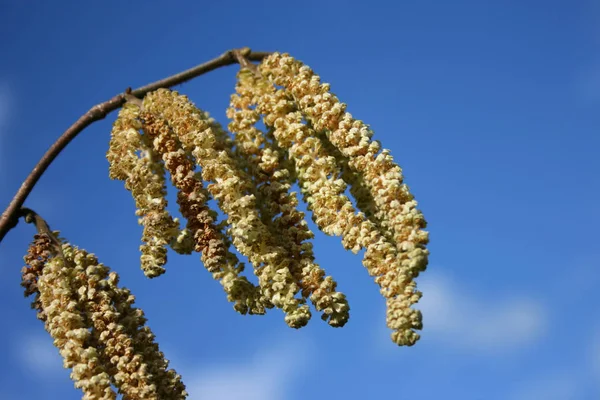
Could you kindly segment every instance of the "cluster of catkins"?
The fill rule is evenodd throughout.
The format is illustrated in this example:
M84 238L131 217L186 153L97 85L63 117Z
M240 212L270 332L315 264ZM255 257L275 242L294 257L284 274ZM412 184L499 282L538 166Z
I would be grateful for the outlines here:
M387 326L393 330L392 340L399 345L413 345L420 336L414 331L422 328L421 312L411 308L421 297L414 280L426 267L428 258L426 223L403 179L401 168L394 162L390 152L371 139L373 133L366 124L353 118L339 100L311 69L286 54L274 53L257 65L241 68L227 114L229 133L186 97L168 89L161 89L148 93L142 101L124 104L113 127L107 158L110 164L110 178L124 181L135 201L139 221L143 228L141 266L147 277L155 277L165 272L168 246L178 253L200 252L203 265L222 285L229 299L239 313L264 314L266 309L276 307L284 310L286 323L295 329L306 325L311 316L308 299L332 327L341 327L349 320L349 307L345 295L337 291L335 281L316 263L311 240L314 236L298 206L297 194L289 189L296 183L317 227L326 234L341 236L343 247L356 253L365 249L363 264L374 278L387 302ZM186 226L170 215L165 198L167 172L177 192L177 201ZM255 285L242 275L244 266L232 251L232 245L251 262L259 284ZM208 206L211 199L215 199L226 218L217 223L218 214ZM356 207L346 193L347 188L355 200Z
M282 308L287 325L297 329L307 324L311 316L308 299L329 325L341 328L349 319L349 306L345 296L336 290L337 283L316 263L311 240L314 236L298 206L297 194L289 190L296 182L318 228L326 234L341 236L344 248L356 253L364 249L363 264L379 286L387 304L387 325L392 331L392 340L399 345L413 345L420 336L414 331L422 329L422 313L411 308L421 297L414 280L427 266L425 221L388 150L381 149L368 126L355 118L311 69L286 54L273 53L258 66L250 64L240 70L234 95L227 111L229 133L180 94L163 88L147 94L143 100L125 103L114 124L107 156L110 178L123 181L135 200L138 219L143 226L141 268L150 279L164 273L168 247L180 254L200 253L203 265L223 287L235 310L243 314L264 314L267 308ZM93 255L60 240L48 232L38 232L27 253L22 278L26 296L35 296L32 305L60 352L76 386L84 391L84 399L116 399L118 391L124 399L183 399L188 396L179 375L169 367L140 309L133 307L134 298L127 289L118 287L119 277ZM167 211L166 188L167 172L177 192L177 202L185 227ZM259 281L257 286L242 275L244 267L231 248L248 258ZM216 201L226 218L217 223L218 214L208 206L211 199ZM355 207L346 193L348 188L355 201Z
M62 244L62 254L58 254L52 240L46 233L36 235L25 257L26 266L22 271L22 283L26 296L35 295L31 307L36 309L38 318L43 321L62 357L64 367L71 369L71 377L76 387L82 390L84 400L117 400L117 390L124 400L175 400L184 399L188 396L180 376L172 369L168 369L168 362L159 348L152 332L147 326L143 311L133 306L134 298L128 289L118 287L119 277L92 254L68 244Z

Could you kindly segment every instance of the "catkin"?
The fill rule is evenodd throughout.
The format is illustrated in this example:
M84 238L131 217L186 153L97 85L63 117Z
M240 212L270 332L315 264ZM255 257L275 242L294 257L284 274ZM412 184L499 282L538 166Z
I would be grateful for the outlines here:
M265 299L261 299L260 290L244 277L239 275L245 267L230 250L221 231L216 225L216 213L210 209L207 203L208 196L200 178L195 173L193 156L185 152L179 141L165 120L151 113L142 112L143 129L152 141L155 151L162 156L165 167L169 171L173 185L178 189L178 201L181 213L188 222L186 228L191 234L195 241L195 250L201 253L203 263L207 270L212 273L214 278L220 281L228 296L228 300L235 303L234 308L242 314L265 314Z
M36 307L43 317L46 329L54 339L54 344L64 359L64 368L71 368L71 378L84 394L83 399L116 399L117 395L111 386L115 387L124 399L135 400L150 399L159 400L182 400L188 396L177 372L168 369L168 362L154 341L154 336L145 323L143 312L133 306L134 298L127 289L118 287L118 275L99 262L94 255L67 244L62 245L64 257L48 257L52 242L42 235L36 235L25 259L29 270L24 278L27 295L36 295Z
M111 179L125 180L125 187L131 192L136 204L136 213L140 218L139 223L143 225L141 253L141 267L147 277L153 278L164 273L167 259L167 251L166 247L169 243L173 249L181 253L187 254L191 253L189 234L186 230L180 232L178 220L171 217L166 209L167 205L165 179L165 170L159 158L154 152L151 145L146 137L140 134L141 124L139 118L140 110L138 105L127 103L121 109L112 129L107 158L109 162L109 175Z
M265 91L269 91L272 85L256 77L252 71L243 68L238 74L237 94L232 96L227 114L230 119L229 129L235 136L238 153L246 159L255 179L256 194L259 199L262 219L275 233L285 248L289 250L293 258L291 272L300 288L303 297L310 298L317 310L323 312L322 319L327 321L331 326L338 327L343 326L349 318L349 307L345 296L336 290L337 283L329 276L325 277L325 271L315 262L312 243L307 240L314 237L304 218L304 213L297 209L298 201L294 192L289 192L292 183L290 170L284 168L283 160L285 156L282 149L275 146L267 135L255 126L262 116L255 107L257 98Z
M227 113L229 134L220 124L177 92L163 88L147 93L142 101L127 97L112 128L108 152L109 178L123 181L134 199L139 223L143 226L140 265L145 275L151 278L164 274L168 246L181 255L199 251L203 265L222 286L235 310L242 314L264 314L267 308L278 307L285 313L285 322L294 329L306 325L311 317L308 299L330 326L343 327L349 319L349 306L345 295L337 290L337 282L315 262L311 232L292 186L297 182L315 226L327 235L340 236L343 247L355 254L364 249L363 264L378 285L386 303L386 324L392 331L391 338L397 345L414 345L423 326L421 311L411 308L422 298L414 279L427 267L428 259L426 222L389 150L381 148L368 125L355 118L310 68L286 54L272 53L257 66L243 61L244 52L233 52L242 65ZM188 396L180 375L172 368L159 347L142 310L135 306L135 298L126 287L119 287L119 275L98 261L96 256L53 235L46 223L29 210L25 220L36 224L38 231L24 258L21 281L25 296L34 296L31 304L59 351L76 387L83 391L83 399L94 400L183 400ZM177 191L177 205L187 225L182 229L167 209L166 173ZM249 259L260 284L255 285L242 275L244 268L231 246ZM218 214L208 206L213 198L227 218L217 223ZM346 194L348 188L356 203Z
M85 303L78 295L77 288L82 281L68 261L59 257L53 257L46 262L37 282L37 288L39 292L39 302L45 316L45 328L54 340L54 345L58 348L63 360L64 367L71 369L70 377L74 382L74 386L82 390L84 400L101 399L116 399L116 394L111 387L111 378L105 365L102 363L97 344L90 331L92 327L90 319L86 316Z
M218 138L206 116L191 103L186 97L165 89L160 89L146 95L144 99L144 109L166 119L183 145L185 150L190 152L202 169L203 180L211 183L207 188L226 215L234 245L240 253L246 256L253 265L263 294L273 305L281 309L286 313L285 320L290 327L298 328L304 326L310 318L310 310L303 300L294 296L300 291L290 271L289 253L277 243L261 220L257 211L256 198L252 195L251 182L229 152L216 145Z
M343 236L344 247L357 251L362 248L367 249L363 263L380 287L387 304L387 326L393 330L392 340L400 345L413 345L420 336L414 331L422 328L421 312L409 308L422 297L413 279L426 267L428 251L424 248L428 239L427 232L420 230L425 226L425 222L406 186L402 184L401 170L393 161L387 149L379 153L379 143L371 140L372 132L360 121L354 120L345 110L345 106L329 93L329 85L320 85L319 78L306 66L285 54L275 53L264 60L259 70L272 84L284 87L272 94L266 94L259 102L259 107L266 115L265 124L273 126L280 131L278 139L281 145L289 148L291 156L297 160L296 167L299 177L304 179L303 188L308 195L307 200L317 223L325 233ZM374 201L359 198L358 205L364 205L371 219L362 212L355 215L353 206L343 194L347 183L336 177L343 177L339 164L340 158L330 154L319 136L324 134L347 160L347 164L355 175L349 178L364 188L354 192L360 195L367 187ZM308 128L303 119L311 124Z
M427 226L422 214L416 207L417 203L403 180L402 170L394 161L388 149L381 150L379 143L371 140L373 133L368 126L345 111L346 105L340 102L336 96L331 93L329 85L320 83L320 78L310 68L286 54L274 53L263 61L261 70L274 84L282 85L293 98L306 119L310 121L316 131L324 132L330 141L348 160L348 166L355 172L361 175L365 185L369 190L378 210L375 215L385 229L391 233L399 251L402 261L415 277L426 267L428 252L425 247L428 241L428 232L421 230Z

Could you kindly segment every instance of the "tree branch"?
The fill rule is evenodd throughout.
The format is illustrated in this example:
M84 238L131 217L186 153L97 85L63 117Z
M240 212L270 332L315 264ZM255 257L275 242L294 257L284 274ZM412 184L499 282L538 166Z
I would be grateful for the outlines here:
M115 96L109 100L94 106L66 130L45 153L24 181L6 209L0 217L0 243L10 230L17 225L19 217L25 214L21 212L21 208L41 176L60 153L79 133L94 122L105 118L108 114L122 106L126 101L126 95L132 95L141 99L145 94L160 88L168 88L182 83L221 67L238 63L238 57L234 56L234 51L240 51L248 60L259 61L271 53L267 52L251 52L249 48L245 48L228 51L214 59L182 72L152 83L134 90L129 89L124 93Z

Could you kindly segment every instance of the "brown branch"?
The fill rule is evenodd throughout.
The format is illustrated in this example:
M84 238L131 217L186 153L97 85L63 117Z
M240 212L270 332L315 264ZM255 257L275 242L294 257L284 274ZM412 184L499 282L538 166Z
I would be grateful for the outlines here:
M0 243L10 230L17 225L19 217L25 215L21 212L21 208L37 182L53 161L68 144L82 131L94 122L103 119L110 113L116 110L125 103L127 93L141 99L147 93L160 88L168 88L182 83L221 67L234 64L238 62L233 49L214 59L182 72L152 83L134 90L129 89L124 93L115 96L109 100L94 106L83 115L60 136L45 153L24 181L6 209L0 217ZM265 52L251 52L248 48L241 49L247 59L254 61L259 61L271 53Z

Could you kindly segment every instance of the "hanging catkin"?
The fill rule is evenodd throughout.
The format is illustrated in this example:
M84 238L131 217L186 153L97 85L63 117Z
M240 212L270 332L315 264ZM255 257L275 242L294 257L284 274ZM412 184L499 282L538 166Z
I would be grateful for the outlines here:
M371 140L373 133L362 121L354 119L351 114L345 112L346 105L338 100L330 91L329 84L320 84L320 78L310 68L286 54L275 53L265 59L261 65L261 71L273 83L285 87L288 94L292 96L303 115L313 126L316 131L324 132L330 141L348 160L349 168L362 175L364 183L369 190L378 208L376 216L387 230L391 231L406 267L414 271L421 271L426 267L428 251L424 248L428 241L428 233L422 230L426 224L421 212L417 210L414 198L403 181L402 170L393 160L389 150L385 149L381 150L379 143Z
M261 115L256 108L256 100L264 90L268 90L271 85L267 82L262 82L251 70L243 69L238 73L237 94L232 95L228 115L231 120L228 128L235 136L238 153L246 159L255 179L255 187L261 209L262 220L274 231L284 247L290 251L293 258L292 273L301 289L302 296L311 299L317 310L323 312L322 318L335 327L343 326L349 318L349 307L345 296L336 290L337 283L329 276L325 277L325 271L315 262L312 243L308 240L314 237L304 218L304 213L297 209L298 201L294 192L289 192L292 183L290 170L284 168L283 160L285 156L282 149L277 148L266 133L259 130L255 125L261 120Z
M191 153L202 170L203 181L212 182L206 187L227 217L234 246L253 263L263 295L274 305L286 313L285 321L290 326L296 328L304 326L310 318L310 310L303 300L294 296L300 291L290 271L290 259L288 251L280 246L263 223L257 210L256 199L252 194L251 181L232 156L221 146L216 144L218 138L204 113L197 109L186 97L165 89L160 89L145 96L143 106L148 112L162 116L168 123L176 134L186 151Z
M247 60L249 48L233 50L215 61L221 66L235 60L241 65L227 111L228 131L183 95L165 88L147 92L148 87L165 86L169 79L118 96L99 106L112 110L118 103L123 105L113 125L106 157L109 163L109 178L121 180L133 197L139 224L143 226L140 263L144 274L151 279L166 272L167 247L180 254L200 253L202 264L222 286L234 309L241 314L263 314L274 306L284 311L286 325L299 329L312 318L308 300L331 327L342 327L348 322L350 308L345 295L337 290L337 282L316 262L312 240L315 236L299 207L299 198L292 188L297 183L315 226L327 235L341 237L342 246L356 254L364 250L363 265L379 286L386 303L386 321L395 344L410 346L416 342L423 327L421 311L411 308L422 298L414 280L426 269L428 261L426 222L390 152L374 139L370 127L347 112L346 107L309 67L285 53L272 53L256 65ZM27 207L20 207L18 216L35 225L38 231L27 251L21 282L26 297L58 349L75 387L81 389L86 400L182 400L188 396L180 375L170 367L130 290L119 285L119 275L98 261L97 257L57 236L40 216ZM167 173L177 194L177 203L185 225L183 229L167 208ZM259 281L256 285L243 275L245 264L238 259L237 252L248 258ZM210 205L214 199L224 215L222 221ZM189 77L190 71L172 77L177 81ZM84 118L97 117L98 105ZM133 96L145 92L143 99Z
M134 298L127 289L118 287L118 275L99 262L94 255L67 244L62 245L63 257L49 257L51 241L43 235L36 235L25 258L28 267L24 269L23 284L26 288L26 295L36 295L34 304L64 361L64 367L71 369L71 378L84 394L83 399L117 399L111 385L127 399L165 399L170 400L185 399L187 394L179 376L172 370L168 370L168 364L155 342L141 310L133 307Z
M141 267L145 275L151 278L158 276L165 272L164 266L167 260L167 251L166 247L169 243L173 249L184 254L189 254L191 250L191 241L187 230L179 231L179 224L177 219L173 219L166 209L167 205L165 179L165 170L158 156L154 153L151 143L140 133L141 125L139 118L140 110L138 105L127 103L121 109L112 129L107 158L109 162L109 175L111 179L117 179L125 181L125 187L131 192L136 204L136 215L142 218L138 221L144 226L142 238L144 244L140 247L141 253Z
M422 328L421 312L409 308L422 297L413 280L427 265L427 232L420 230L425 226L425 222L406 186L402 184L401 170L393 161L387 149L380 152L379 142L371 141L372 132L360 121L354 120L345 110L345 106L329 93L329 86L320 84L319 78L306 66L285 54L275 53L264 60L259 70L273 84L284 88L265 95L259 102L259 110L265 114L265 124L280 130L276 136L281 145L289 148L291 156L297 160L298 176L305 181L303 185L309 205L315 216L315 221L325 233L342 235L345 247L356 251L365 247L364 265L380 286L387 303L387 326L393 330L392 340L401 345L413 345L419 337L415 331ZM366 199L359 199L358 204L368 205L368 211L379 223L368 218L362 213L355 214L353 206L343 194L347 183L335 178L343 176L337 158L330 154L320 138L324 134L347 160L347 164L355 173L360 174L360 181L370 192L376 207ZM305 118L311 126L303 123Z
M156 152L162 155L165 167L169 171L173 185L178 189L177 199L181 213L188 222L186 228L194 238L196 251L201 252L203 265L223 286L228 296L229 301L235 302L234 309L243 314L265 314L265 299L261 298L260 290L245 278L239 275L244 268L235 255L231 253L222 233L216 225L216 213L209 208L207 203L208 194L203 186L201 179L194 173L194 161L192 155L184 151L181 144L166 121L160 117L148 112L142 112L143 130L152 142Z
M403 179L402 170L394 161L389 151L372 139L373 133L366 124L346 112L346 108L311 69L286 54L272 53L257 67L244 61L228 111L230 136L219 124L177 92L161 89L148 93L140 105L137 101L124 107L114 127L109 154L111 177L125 180L135 199L144 229L143 266L147 275L156 276L164 271L167 244L175 245L178 252L201 251L204 265L222 284L235 309L242 313L260 314L273 305L284 310L287 324L298 329L310 320L309 299L331 326L343 326L350 316L346 297L336 290L336 283L315 261L311 240L314 236L308 227L291 187L296 181L318 228L328 235L341 236L343 247L355 253L365 249L363 264L379 286L387 304L387 326L393 330L392 340L400 345L412 345L418 340L422 322L421 312L411 308L421 297L414 280L426 267L428 257L426 223ZM169 216L164 198L166 169L178 191L178 203L188 226L180 231L176 220ZM230 243L250 261L259 280L258 288L240 275L244 267L229 249ZM227 217L217 225L216 214L206 206L211 195ZM345 192L349 189L356 202L356 208ZM265 132L258 128L261 117L266 127ZM194 172L194 163L200 167L200 172Z

